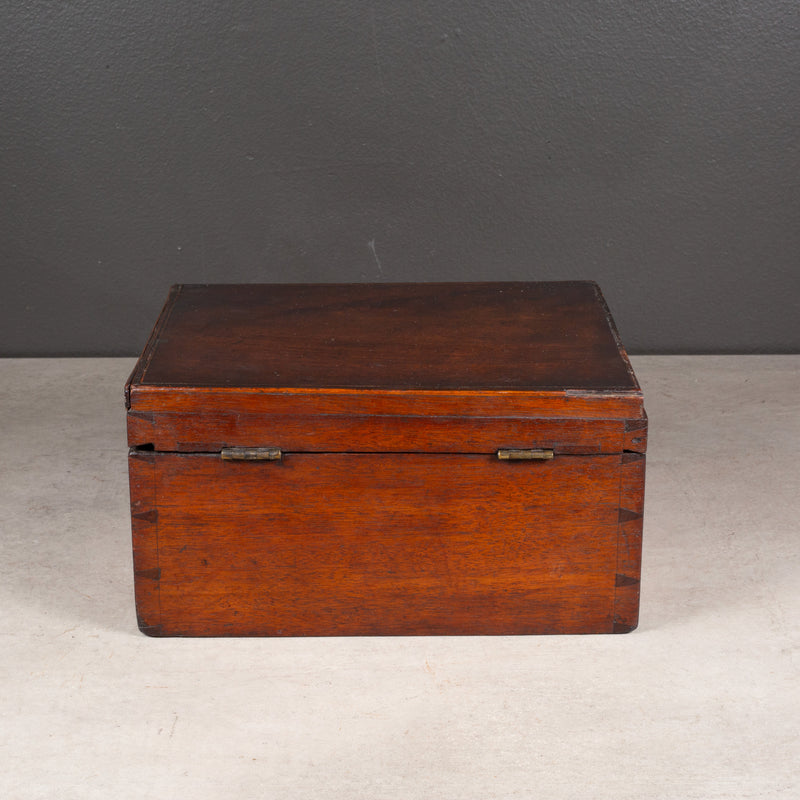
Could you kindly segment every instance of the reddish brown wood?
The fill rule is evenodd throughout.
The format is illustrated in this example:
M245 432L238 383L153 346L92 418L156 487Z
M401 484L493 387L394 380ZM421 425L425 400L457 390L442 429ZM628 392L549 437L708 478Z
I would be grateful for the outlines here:
M648 418L642 407L640 417L633 419L629 419L625 421L624 429L623 450L634 452L645 453L647 448Z
M624 453L621 460L619 510L619 521L616 578L616 588L614 622L614 631L620 633L629 632L637 627L639 611L645 474L645 455L637 453Z
M391 392L375 390L350 391L335 389L303 390L295 389L199 388L175 386L154 387L131 384L129 388L129 407L132 411L159 413L171 412L204 413L211 411L263 414L297 414L318 415L327 414L447 416L459 415L484 417L509 416L598 419L625 419L640 418L643 413L643 402L640 390L628 392L532 391L442 391L400 390Z
M598 286L589 282L443 284L180 286L174 288L126 389L129 408L142 412L285 414L327 415L506 416L619 419L638 418L643 413L641 392Z
M546 462L504 462L478 455L291 454L281 462L228 463L212 455L136 454L131 459L155 460L157 518L146 563L151 564L157 547L160 612L143 620L147 632L164 635L356 635L360 634L612 632L618 543L621 456L562 456Z
M126 388L130 466L137 609L143 631L155 635L274 635L627 632L637 625L642 511L647 424L642 395L598 287L589 282L542 284L479 284L175 287ZM230 447L280 447L283 461L244 463L221 460L220 450ZM499 462L493 455L499 448L552 448L556 458L541 462Z
M625 423L621 420L602 420L499 417L417 416L382 415L377 416L257 414L212 411L202 414L170 412L160 413L130 411L128 417L128 446L152 445L159 451L201 452L218 451L227 446L276 446L286 451L315 452L451 452L492 453L502 447L547 447L561 454L621 453L626 441Z
M129 472L131 503L133 556L137 615L140 629L147 633L155 634L160 617L159 583L160 575L158 541L158 505L156 497L156 453L137 453L135 457L129 457Z

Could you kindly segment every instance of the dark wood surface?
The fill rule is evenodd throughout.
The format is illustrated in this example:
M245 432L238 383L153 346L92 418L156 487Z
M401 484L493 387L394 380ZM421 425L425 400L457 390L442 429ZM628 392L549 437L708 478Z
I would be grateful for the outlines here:
M587 282L544 283L380 285L175 286L127 387L130 446L152 444L159 449L208 451L225 444L274 445L289 449L470 451L512 437L527 441L539 436L561 442L565 452L598 452L597 430L578 423L560 440L543 420L628 420L644 418L642 395L597 286ZM599 452L607 452L607 438Z
M589 281L542 283L253 285L187 285L175 287L131 382L136 386L242 387L417 390L586 390L612 392L638 392L638 387L597 286Z
M279 462L235 463L210 455L137 452L131 456L137 601L142 630L153 635L299 635L596 633L629 630L636 625L639 572L636 543L621 531L641 519L640 475L629 472L627 456L562 456L546 462L504 462L482 455L298 454ZM620 508L620 486L628 507Z

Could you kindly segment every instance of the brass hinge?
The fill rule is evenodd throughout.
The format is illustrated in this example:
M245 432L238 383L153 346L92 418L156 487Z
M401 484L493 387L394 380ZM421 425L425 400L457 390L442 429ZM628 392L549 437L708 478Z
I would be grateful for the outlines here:
M226 447L221 450L221 459L226 460L249 461L274 461L282 459L282 451L276 447Z
M552 449L501 449L497 451L497 458L500 460L548 460L554 458L554 453Z

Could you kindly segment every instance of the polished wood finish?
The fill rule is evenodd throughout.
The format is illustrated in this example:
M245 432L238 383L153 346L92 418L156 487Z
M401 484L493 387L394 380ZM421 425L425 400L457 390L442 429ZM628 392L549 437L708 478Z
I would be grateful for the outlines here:
M638 623L640 588L642 540L644 503L645 455L638 453L624 453L621 458L621 472L619 500L619 526L617 536L616 588L614 606L614 633L626 633L636 628Z
M159 386L401 390L634 391L639 389L597 285L590 282L537 283L188 285L174 287L133 379L137 389Z
M647 422L641 392L597 286L588 282L539 284L476 284L175 287L126 388L136 597L140 628L153 636L570 633L627 632L637 626ZM222 448L281 448L282 461L223 461ZM500 462L494 454L503 449L553 449L552 461Z
M505 462L483 455L395 454L290 454L280 462L225 462L214 455L142 453L133 455L153 469L154 507L140 510L138 523L157 527L150 546L157 549L158 571L153 572L154 553L137 548L135 567L151 614L140 619L148 633L167 635L345 635L362 634L611 632L614 628L622 455L560 457L536 464ZM158 613L150 607L157 583Z
M131 411L128 420L129 445L133 447L152 446L154 450L176 452L214 452L229 446L276 446L286 451L315 452L458 452L491 453L502 447L547 447L559 454L585 454L618 453L624 449L640 451L644 446L643 438L628 435L625 420L447 416L254 414L210 411L205 414L171 412L158 414Z
M156 466L161 457L153 453L146 454L131 452L128 459L131 502L133 558L137 616L139 627L143 632L154 635L160 632L158 625L161 615L159 592L160 582L160 572L158 542L158 507L156 495Z

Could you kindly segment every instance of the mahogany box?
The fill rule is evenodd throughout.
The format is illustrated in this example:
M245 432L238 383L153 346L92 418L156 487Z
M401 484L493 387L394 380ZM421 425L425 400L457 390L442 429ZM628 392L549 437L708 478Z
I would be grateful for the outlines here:
M286 285L175 285L126 387L135 595L140 630L155 636L248 636L602 633L628 632L637 626L647 421L641 391L600 291L593 282L487 283Z

